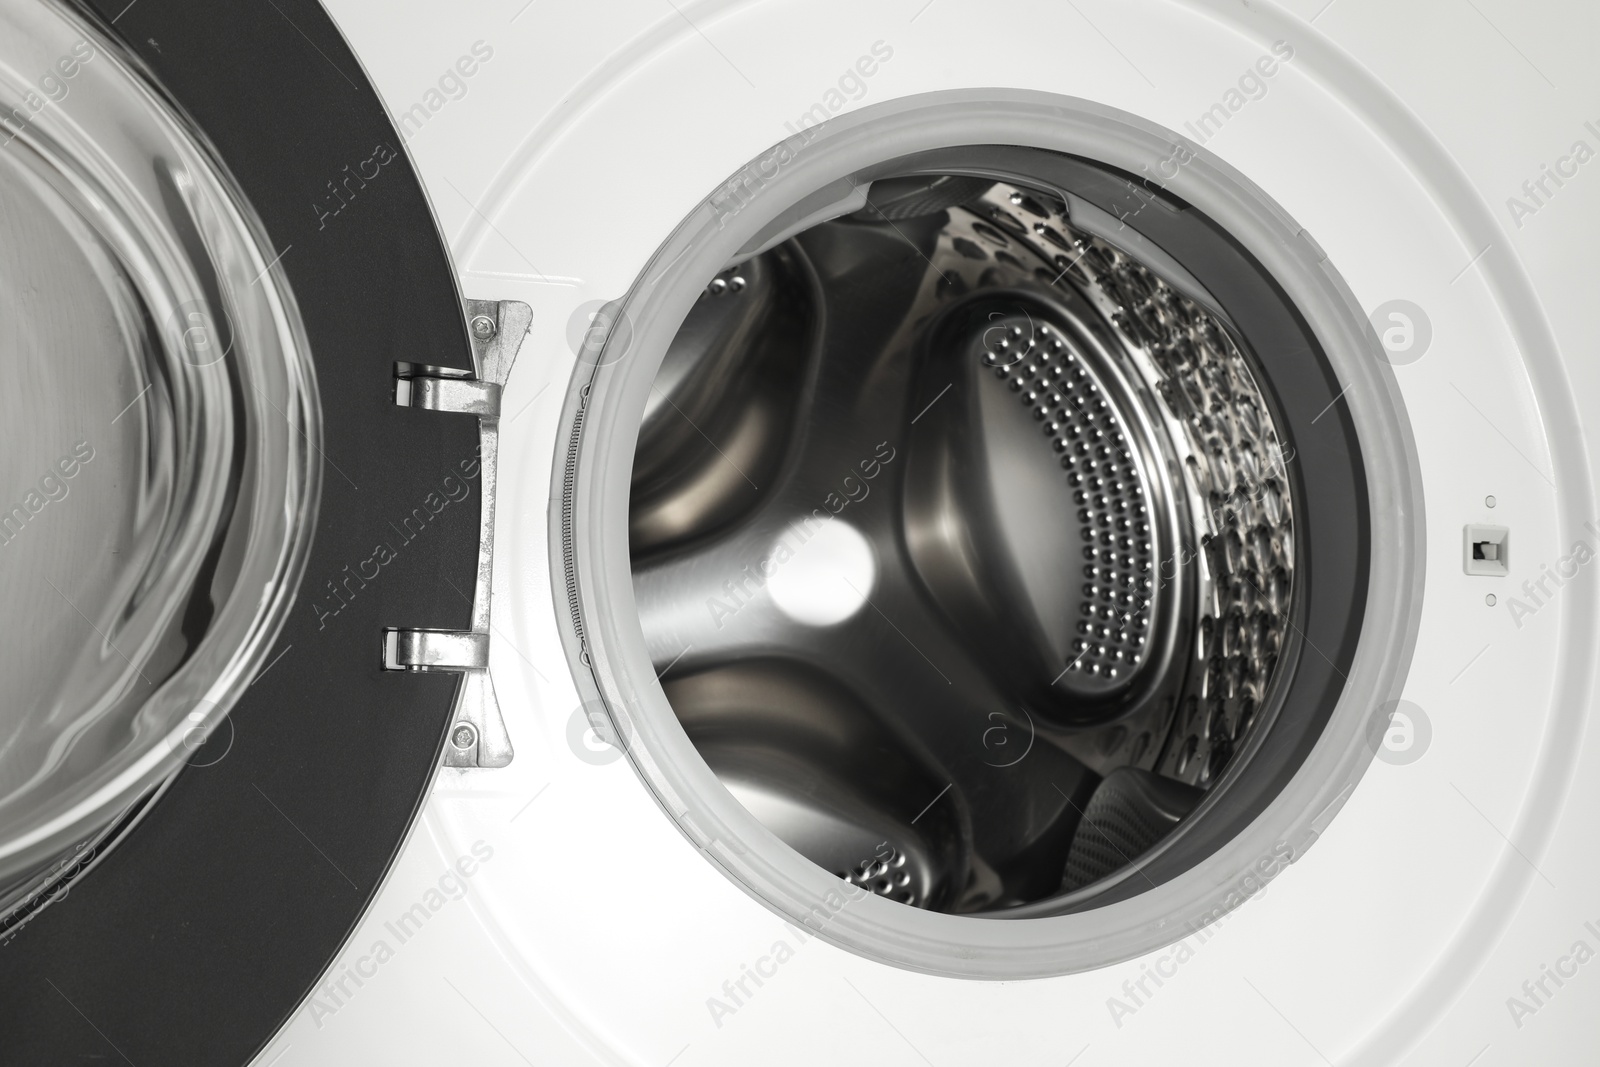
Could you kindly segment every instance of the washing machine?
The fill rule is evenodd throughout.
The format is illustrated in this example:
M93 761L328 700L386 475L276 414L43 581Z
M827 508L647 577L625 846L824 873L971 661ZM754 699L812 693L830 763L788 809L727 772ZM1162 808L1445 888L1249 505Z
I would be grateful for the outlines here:
M0 763L0 1061L165 1063L953 1064L1591 1064L1600 1046L1593 657L1600 539L1588 428L1600 422L1590 320L1600 119L1586 45L1600 27L1579 5L1063 2L438 4L10 1L0 45L7 473L0 539L13 696Z

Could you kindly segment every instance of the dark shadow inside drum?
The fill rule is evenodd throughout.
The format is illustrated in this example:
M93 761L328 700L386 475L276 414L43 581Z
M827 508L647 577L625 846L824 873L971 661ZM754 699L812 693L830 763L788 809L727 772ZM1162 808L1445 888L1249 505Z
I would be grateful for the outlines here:
M629 518L634 584L648 651L679 721L717 777L768 829L813 862L886 898L937 911L1022 917L1094 907L1171 878L1213 852L1272 799L1321 733L1355 646L1366 572L1366 497L1353 430L1342 413L1317 422L1313 401L1333 379L1306 325L1252 258L1200 214L1150 189L1139 212L1105 210L1127 178L1076 158L1013 147L946 151L872 169L866 204L738 258L710 280L665 356L640 428ZM1336 640L1302 656L1312 616Z

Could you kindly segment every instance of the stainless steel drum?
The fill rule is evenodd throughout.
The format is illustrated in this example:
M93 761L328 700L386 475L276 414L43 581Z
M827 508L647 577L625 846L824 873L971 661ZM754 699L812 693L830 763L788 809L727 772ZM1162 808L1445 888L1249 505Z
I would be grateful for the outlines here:
M1274 412L1241 338L1195 280L1152 268L1135 248L1073 226L1065 200L1021 183L926 175L875 181L864 205L731 265L709 283L667 353L639 431L630 515L634 584L647 646L673 708L704 759L747 808L784 841L839 877L919 908L972 914L1048 900L1124 869L1194 809L1259 729L1295 594L1296 486Z
M51 3L12 3L0 8L0 536L0 674L8 691L0 711L0 916L24 904L202 744L263 662L303 568L317 493L319 420L309 358L294 303L273 266L279 257L197 135L87 22Z

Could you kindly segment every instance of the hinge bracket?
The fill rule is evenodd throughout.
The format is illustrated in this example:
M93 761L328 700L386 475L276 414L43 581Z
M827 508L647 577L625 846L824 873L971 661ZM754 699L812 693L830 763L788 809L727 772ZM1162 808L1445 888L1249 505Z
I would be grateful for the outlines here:
M531 323L532 309L522 302L465 301L476 374L456 369L397 362L394 395L398 406L476 416L480 424L480 514L479 545L470 631L391 628L384 630L383 669L393 671L451 672L461 675L444 750L444 766L462 768L491 768L509 765L514 754L488 670L493 543L498 467L498 425L502 390Z

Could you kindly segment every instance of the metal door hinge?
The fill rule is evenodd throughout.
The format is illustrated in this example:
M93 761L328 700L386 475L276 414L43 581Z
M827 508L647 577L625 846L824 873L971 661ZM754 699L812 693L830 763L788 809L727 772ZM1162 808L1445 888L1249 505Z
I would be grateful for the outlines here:
M395 401L399 406L477 416L480 422L481 501L478 557L470 631L390 628L384 632L383 666L386 670L460 673L461 677L444 751L444 765L454 767L503 767L512 761L513 751L488 670L493 541L497 482L498 432L501 392L532 319L531 307L518 301L465 301L476 372L408 363L396 363Z

